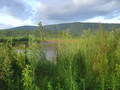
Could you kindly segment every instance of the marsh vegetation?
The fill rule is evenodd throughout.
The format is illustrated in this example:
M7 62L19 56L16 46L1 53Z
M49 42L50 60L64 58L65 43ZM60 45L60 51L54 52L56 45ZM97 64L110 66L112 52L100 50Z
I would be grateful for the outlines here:
M55 61L51 58L46 58L46 55L45 48L49 47L50 47L48 43L47 46L46 46L42 43L38 43L35 36L33 35L29 36L28 40L28 44L26 48L26 44L22 44L17 48L18 50L21 46L24 50L24 52L22 52L16 53L16 48L13 44L13 40L11 39L7 39L5 43L0 44L0 90L120 90L120 29L115 30L110 32L105 32L104 28L99 28L99 30L95 32L91 32L90 30L85 30L81 36L74 37L70 34L67 32L62 32L58 34L57 38L54 38L55 44L55 46L50 46L53 47L49 49L53 50L55 50ZM40 40L44 40L43 39L44 36L42 36ZM52 59L50 60L47 59Z

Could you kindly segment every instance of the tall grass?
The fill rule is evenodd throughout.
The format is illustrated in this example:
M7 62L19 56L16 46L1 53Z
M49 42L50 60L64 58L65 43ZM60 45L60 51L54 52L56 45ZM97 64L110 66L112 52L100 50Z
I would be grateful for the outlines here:
M64 31L58 36L57 45L57 54L56 63L50 61L46 59L45 55L44 46L43 44L38 44L35 40L34 36L30 36L29 40L29 44L27 48L26 47L25 52L16 53L15 50L12 45L12 40L8 40L8 43L1 44L0 47L0 90L120 90L120 29L112 31L113 32L105 32L103 28L99 28L99 30L98 31L93 33L89 30L84 31L84 34L78 38L73 38L68 32L64 32Z

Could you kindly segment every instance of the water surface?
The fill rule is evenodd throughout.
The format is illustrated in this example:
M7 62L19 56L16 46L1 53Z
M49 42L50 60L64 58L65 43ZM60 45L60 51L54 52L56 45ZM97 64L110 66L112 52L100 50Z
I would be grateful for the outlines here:
M43 46L45 53L46 59L51 61L56 62L57 48L57 43L56 42L48 41L49 42L45 42L44 41ZM17 49L17 51L16 49L17 53L24 52L26 50L22 49Z

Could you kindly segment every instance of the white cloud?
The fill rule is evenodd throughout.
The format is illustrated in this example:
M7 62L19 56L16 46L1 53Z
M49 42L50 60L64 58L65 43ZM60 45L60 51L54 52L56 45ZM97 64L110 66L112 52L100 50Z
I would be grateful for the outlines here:
M0 7L0 24L3 25L9 25L14 27L16 26L27 25L33 25L38 23L36 22L42 21L44 25L45 24L58 23L81 21L100 22L113 22L118 23L120 19L120 18L116 18L120 16L120 0L11 0L11 2L8 2L8 0L1 0Z
M120 16L110 19L104 19L106 18L99 16L101 17L97 17L84 21L86 22L90 22L103 23L120 23Z
M91 5L95 4L101 0L72 0L75 5L82 6L87 5Z
M95 9L98 11L107 12L109 11L113 11L117 9L120 9L120 4L119 6L120 3L119 3L115 1L111 1L109 2L94 8Z
M100 16L102 17L109 18L113 18L117 16L119 16L120 8L119 3L120 1L116 0L65 0L60 2L60 0L56 0L48 1L48 3L46 3L46 0L42 0L42 2L39 0L36 1L41 3L39 4L38 2L38 8L36 10L36 14L34 14L36 19L34 20L42 20L43 22L47 21L52 22L50 21L55 21L56 23L63 22L67 22L73 20L73 21L77 19L77 20L81 21L85 21L85 20Z
M12 26L10 25L0 24L0 30L4 29L9 28Z
M31 19L27 19L27 20L22 20L18 18L15 18L16 17L10 16L10 15L6 15L6 14L0 14L0 22L2 24L0 27L0 30L1 28L3 29L3 28L9 28L7 27L8 24L10 26L16 27L16 26L22 26L22 25L34 25L33 22L31 21ZM2 25L4 25L2 26Z

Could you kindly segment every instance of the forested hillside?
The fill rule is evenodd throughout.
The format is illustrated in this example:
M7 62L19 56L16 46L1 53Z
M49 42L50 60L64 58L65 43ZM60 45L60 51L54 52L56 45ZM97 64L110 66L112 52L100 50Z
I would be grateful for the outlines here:
M71 34L75 36L76 34L77 36L82 35L80 34L84 31L82 30L87 30L89 29L93 31L96 31L99 27L101 24L102 28L104 28L105 31L110 31L120 28L120 24L111 24L105 23L107 24L93 23L83 23L77 22L75 23L67 23L59 24L51 25L47 25L43 26L43 30L46 32L48 32L48 34L56 34L56 32L63 30L67 31ZM20 36L27 35L27 36L31 34L36 34L38 29L38 27L36 26L19 26L21 27L10 28L12 29L7 29L3 31L1 29L0 34L2 36L8 36L6 35L11 36L17 36L15 35Z

